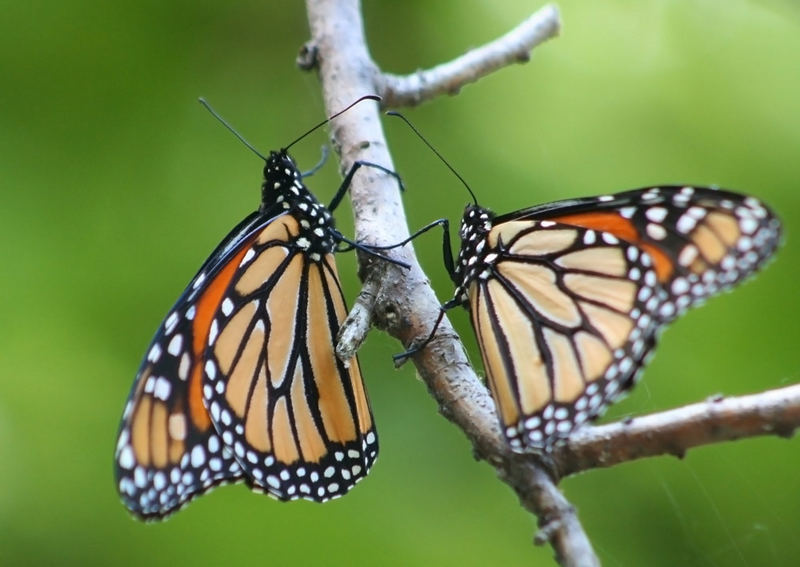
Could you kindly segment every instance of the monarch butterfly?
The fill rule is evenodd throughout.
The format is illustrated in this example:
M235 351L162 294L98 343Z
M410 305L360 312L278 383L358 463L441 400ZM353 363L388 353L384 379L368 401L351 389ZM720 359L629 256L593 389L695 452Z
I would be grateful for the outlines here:
M460 226L461 247L456 261L453 257L446 220L436 221L419 232L441 223L444 229L444 264L456 287L453 298L444 304L428 339L395 358L399 362L425 345L432 338L446 310L462 305L468 309L503 432L512 449L549 450L578 427L602 413L606 407L637 381L665 325L709 297L742 281L763 265L779 245L781 228L775 213L753 197L714 188L683 186L648 187L611 195L565 200L531 207L499 216L479 205L468 185L404 116L391 111L387 114L402 118L466 186L474 202L466 207Z
M344 495L368 473L378 454L378 439L357 358L345 364L334 355L335 338L346 311L333 253L362 246L348 240L336 230L330 211L339 203L358 167L368 164L400 179L382 166L361 161L353 165L328 209L318 202L303 183L301 173L287 151L291 145L362 100L379 98L367 95L265 159L261 206L237 225L207 259L161 324L139 369L123 414L115 456L116 485L125 505L141 519L162 518L216 485L244 480L253 489L285 501L299 498L321 502Z
M738 283L758 269L774 253L780 238L780 223L774 214L755 198L724 190L687 186L647 187L606 196L558 201L498 216L475 204L467 206L460 226L461 247L456 263L445 261L456 287L454 298L443 307L467 306L505 436L513 449L533 448L547 450L585 422L597 415L637 381L663 327L689 308Z

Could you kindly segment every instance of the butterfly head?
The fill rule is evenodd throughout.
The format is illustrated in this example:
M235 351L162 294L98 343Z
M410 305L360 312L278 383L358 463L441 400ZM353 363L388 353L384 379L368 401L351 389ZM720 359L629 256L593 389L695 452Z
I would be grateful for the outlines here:
M483 238L492 228L492 221L494 214L489 210L474 204L468 204L465 209L462 219L459 233L463 243L466 244L471 241Z
M294 160L284 149L277 151L271 151L268 157L263 171L264 177L262 188L262 211L277 205L283 209L291 209L296 202L307 200L308 191L302 181L302 176Z
M271 151L266 160L263 172L265 182L271 182L268 187L265 183L265 190L276 191L280 190L281 186L286 186L287 188L292 185L295 179L300 180L301 175L294 160L284 149L277 151ZM276 187L275 183L280 183Z
M270 218L284 213L292 215L298 221L300 233L295 240L298 247L308 252L312 260L316 261L323 255L333 251L336 243L335 223L330 211L315 198L302 181L303 176L295 162L285 149L270 152L266 160L260 212Z

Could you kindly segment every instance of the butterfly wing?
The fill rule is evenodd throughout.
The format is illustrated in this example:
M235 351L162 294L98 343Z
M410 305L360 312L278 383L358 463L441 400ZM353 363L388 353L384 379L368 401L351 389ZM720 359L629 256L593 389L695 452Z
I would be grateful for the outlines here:
M524 218L536 217L607 232L636 246L652 258L659 283L666 297L655 315L667 323L689 307L702 303L705 299L740 282L758 269L770 258L780 242L780 222L773 212L754 197L718 189L682 186L635 189L611 196L555 203L523 214Z
M658 331L685 309L744 279L770 258L780 239L779 223L773 213L755 199L730 192L702 188L668 187L640 189L612 196L557 202L495 218L482 246L483 256L467 273L470 310L488 377L506 435L512 447L548 447L597 414L635 381L655 343Z
M658 297L655 273L649 256L640 253L636 247L622 242L608 234L550 221L523 220L503 223L489 234L489 241L498 250L492 277L473 281L470 291L470 313L481 351L489 384L510 444L517 449L524 445L547 446L602 410L604 405L631 382L635 373L654 344L658 323L648 314L643 289L652 297Z
M343 495L367 474L378 453L377 437L357 358L343 364L334 353L335 338L346 311L333 256L342 240L331 214L308 190L293 159L284 148L266 157L260 207L227 236L199 271L160 328L141 367L124 413L115 457L117 485L126 505L141 518L162 517L218 483L245 480L252 488L285 500L301 498L322 502Z
M175 511L193 498L224 482L235 482L242 479L243 474L230 449L223 446L202 400L202 354L208 339L213 314L221 301L220 294L224 290L244 252L241 248L250 240L248 236L261 219L257 213L247 218L228 235L208 259L164 320L152 341L135 380L123 414L115 455L115 478L118 490L126 506L136 515L145 519L162 518Z
M366 475L377 455L377 440L357 358L347 366L334 355L335 338L346 311L332 254L321 255L318 261L294 244L302 240L301 227L295 218L286 215L263 229L248 249L222 300L221 308L214 321L204 364L204 399L224 444L232 448L251 485L282 500L301 498L322 502L343 495Z

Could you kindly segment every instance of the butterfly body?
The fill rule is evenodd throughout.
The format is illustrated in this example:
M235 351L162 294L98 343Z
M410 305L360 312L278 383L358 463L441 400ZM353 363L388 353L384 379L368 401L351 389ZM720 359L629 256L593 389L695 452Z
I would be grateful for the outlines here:
M451 273L456 289L453 302L468 307L505 435L513 449L548 449L595 416L637 380L665 324L706 298L741 281L769 259L780 239L780 225L773 213L754 198L716 189L675 186L639 189L613 195L555 202L498 216L474 204L466 207L460 230L462 246Z
M128 508L143 519L162 518L214 486L243 480L252 488L283 500L306 499L321 502L343 495L367 474L378 453L377 437L357 358L346 365L334 355L335 336L346 312L333 255L344 238L336 231L332 214L309 193L292 158L283 150L271 153L265 163L261 206L230 232L199 270L157 331L134 382L123 416L115 456L115 474L120 495Z

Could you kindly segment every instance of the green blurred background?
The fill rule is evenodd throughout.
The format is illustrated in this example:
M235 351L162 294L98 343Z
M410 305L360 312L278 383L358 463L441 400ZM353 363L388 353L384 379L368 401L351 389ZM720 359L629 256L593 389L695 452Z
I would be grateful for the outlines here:
M164 523L146 526L131 519L118 500L112 479L112 454L120 413L144 349L168 308L220 238L258 203L261 164L195 102L203 94L257 146L266 151L292 139L324 116L317 78L295 70L294 56L309 34L300 2L49 2L3 3L0 21L0 245L5 268L0 303L0 565L252 564L345 565L550 565L552 551L531 546L535 523L487 465L473 461L466 439L442 418L410 366L395 372L389 356L401 348L386 336L373 332L361 355L383 449L371 476L347 497L323 506L307 503L281 504L238 487L219 488ZM752 193L775 207L785 221L786 244L765 274L672 325L637 391L610 411L609 418L646 413L704 399L714 393L744 394L800 380L797 277L800 258L800 7L792 1L563 0L564 35L538 48L531 63L503 70L451 96L407 112L494 210L505 212L540 202L670 182L714 184ZM685 459L657 458L583 474L562 483L606 565L795 565L800 554L800 441L767 437L693 450ZM365 3L366 32L376 59L386 71L405 73L441 62L505 32L539 6L535 2L419 1ZM399 122L385 124L398 170L409 185L405 200L413 228L444 215L456 222L467 199L461 186ZM436 236L416 245L442 300L451 294ZM340 181L331 163L309 183L324 202ZM326 135L320 132L293 151L302 165L315 164ZM350 299L359 291L353 255L342 255L340 269ZM465 313L454 315L474 359L478 358ZM346 205L337 214L344 232L352 233Z

